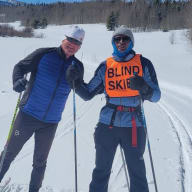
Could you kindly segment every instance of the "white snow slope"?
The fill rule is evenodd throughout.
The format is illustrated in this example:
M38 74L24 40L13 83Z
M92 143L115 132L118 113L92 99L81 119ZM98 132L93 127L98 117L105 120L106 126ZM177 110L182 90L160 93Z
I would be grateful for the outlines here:
M154 64L162 92L162 97L159 103L155 103L145 102L144 106L147 121L149 136L158 186L159 192L192 192L192 110L191 106L192 98L192 83L191 79L192 67L192 50L184 36L185 31L181 30L179 31L134 33L135 37L135 51L150 59ZM1 56L0 73L0 148L2 152L7 137L18 95L12 89L12 82L11 78L13 67L18 61L37 48L44 47L58 46L64 37L64 32L67 26L48 26L47 29L38 30L37 33L43 33L45 38L18 38L0 37L0 52ZM53 144L49 157L45 177L41 191L68 192L74 191L74 157L73 134L73 116L72 93L68 101ZM93 137L94 128L98 120L99 113L101 108L105 103L104 95L99 95L90 101L85 102L77 96L77 139L78 161L78 184L80 191L87 192L93 168L94 168L95 152ZM85 69L85 81L88 82L93 75L95 70L101 62L111 55L112 51L111 40L112 32L107 31L104 24L92 24L88 25L82 25L86 32L85 40L77 56L84 63ZM27 143L15 160L5 177L4 182L10 175L12 179L11 183L22 186L24 192L27 189L30 177L34 144L33 137ZM118 149L114 162L109 187L109 192L122 192L127 191L125 178L122 166L120 151ZM145 157L150 192L155 192L154 185L150 164L147 146L146 147ZM174 44L169 40L174 38ZM18 23L12 24L18 27Z

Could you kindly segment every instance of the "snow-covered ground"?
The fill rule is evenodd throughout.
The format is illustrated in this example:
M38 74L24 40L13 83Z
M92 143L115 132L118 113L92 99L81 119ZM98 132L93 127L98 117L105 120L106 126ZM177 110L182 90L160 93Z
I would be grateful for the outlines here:
M192 101L192 83L191 79L192 67L192 50L184 35L186 31L180 30L179 31L163 32L159 32L135 33L135 50L151 60L155 67L162 93L162 97L159 103L153 103L145 102L144 106L146 115L149 135L159 192L192 192L192 113L191 103ZM0 75L0 151L4 147L18 96L18 94L12 91L12 82L11 78L13 67L18 61L37 48L44 47L58 46L64 37L64 32L67 26L48 26L49 28L37 30L37 33L43 33L45 38L4 38L0 37L0 52L1 56ZM71 93L62 118L50 153L42 191L64 192L72 192L74 189L74 161L73 138L73 126L72 95ZM86 102L77 97L77 139L78 161L78 181L79 189L84 192L88 192L88 186L91 179L91 174L94 167L95 153L93 138L94 129L98 119L100 109L105 103L104 95L99 95L90 101ZM93 75L95 70L101 62L111 55L112 51L111 40L112 33L106 30L105 25L99 24L92 24L90 25L82 25L86 32L85 40L77 56L84 63L85 69L85 81L90 80ZM11 183L20 185L24 192L29 182L32 162L34 143L32 138L24 147L12 165L5 177L5 181L10 175L12 179ZM122 166L120 151L118 149L113 165L113 169L110 180L109 192L122 192L127 191L125 178ZM146 146L145 158L150 192L155 192L147 147ZM170 43L174 36L174 44ZM15 22L16 27L20 27Z

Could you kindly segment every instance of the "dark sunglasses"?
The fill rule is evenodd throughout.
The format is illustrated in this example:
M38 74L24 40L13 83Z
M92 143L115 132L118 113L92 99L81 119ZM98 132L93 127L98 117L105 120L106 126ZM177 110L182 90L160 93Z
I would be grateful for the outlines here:
M115 43L119 43L120 41L125 42L129 42L130 40L131 39L127 36L117 36L119 37L114 37L114 41Z
M69 37L67 37L67 40L72 43L76 45L80 45L83 44L79 41L73 38Z

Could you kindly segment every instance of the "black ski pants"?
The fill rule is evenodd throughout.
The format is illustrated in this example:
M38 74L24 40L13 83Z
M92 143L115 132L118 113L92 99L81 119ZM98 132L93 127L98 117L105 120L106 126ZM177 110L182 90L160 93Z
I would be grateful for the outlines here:
M46 164L49 152L53 141L58 124L52 123L46 123L39 120L31 116L26 114L21 111L19 111L14 124L12 135L10 141L8 145L7 152L4 161L3 165L2 170L0 173L0 182L9 168L11 163L15 158L17 155L21 150L23 146L30 137L34 134L35 144L33 159L33 169L31 174L31 178L29 190L31 192L38 192L40 187L41 187L46 167ZM2 156L3 155L1 155L0 160Z
M95 163L96 165L93 171L92 176L92 180L90 184L89 192L108 192L108 184L112 166L113 161L116 151L118 145L120 144L124 152L129 174L130 182L130 192L149 192L147 180L146 175L146 171L143 156L145 148L146 140L146 135L143 127L137 127L137 135L138 143L137 147L132 147L132 128L122 128L118 127L108 128L110 127L99 123L96 128L94 135L96 152L96 159Z

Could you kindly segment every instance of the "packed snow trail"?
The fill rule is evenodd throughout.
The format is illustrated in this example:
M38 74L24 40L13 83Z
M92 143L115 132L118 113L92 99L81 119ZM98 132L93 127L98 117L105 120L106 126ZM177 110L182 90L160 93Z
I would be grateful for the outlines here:
M172 32L163 33L159 31L157 32L135 33L135 47L136 52L148 57L154 64L162 91L161 103L157 104L145 102L144 106L152 152L159 190L161 192L166 192L170 191L179 192L191 192L192 184L191 171L191 151L192 120L191 116L192 112L191 106L192 98L192 88L191 76L192 68L191 64L192 56L191 52L188 52L186 42L183 35L185 31L179 30L175 32L175 44L170 44L169 39ZM58 46L63 38L63 32L66 26L48 26L48 29L40 29L36 32L44 34L44 38L40 39L32 38L18 38L0 37L1 46L0 48L1 54L0 99L0 104L1 108L0 113L1 126L0 143L0 151L4 146L18 95L12 91L11 73L14 65L25 56L37 48L42 47L46 47ZM73 126L72 99L70 95L62 120L59 125L49 158L45 177L41 191L58 192L71 192L74 188L74 179L73 138ZM77 96L77 128L79 189L85 192L87 192L93 168L94 168L95 154L93 133L98 120L100 110L105 103L103 96L98 96L86 103ZM86 31L85 40L80 51L76 56L80 59L82 58L85 68L85 82L88 82L94 74L94 72L101 62L112 54L111 38L112 32L106 31L105 25L101 24L92 24L90 25L81 25ZM11 175L13 185L22 187L22 192L27 190L31 169L34 142L32 138L24 147L5 177L5 181ZM121 155L118 148L114 161L109 186L109 192L127 192L127 188L122 162ZM147 147L144 155L150 192L154 192L154 187Z
M182 188L182 192L190 192L190 191L192 188L192 167L190 166L191 167L187 166L192 162L192 138L185 124L173 110L171 110L167 103L165 105L162 101L159 105L162 110L167 114L171 125L173 129L173 130L177 136L178 141L180 148L180 164L181 168L180 171Z

